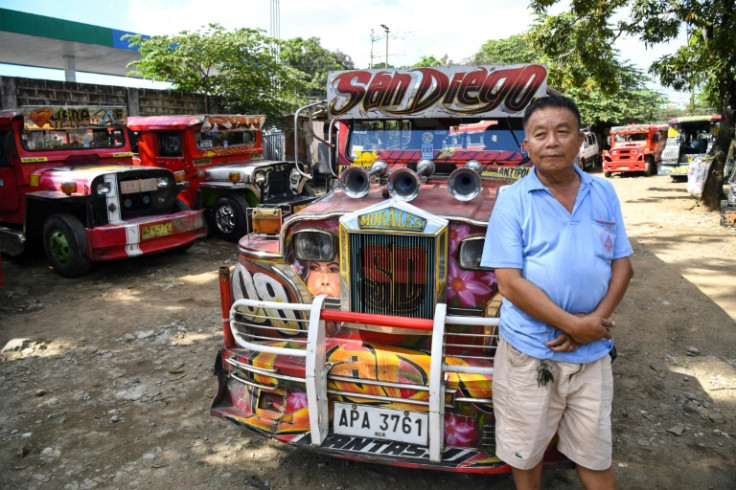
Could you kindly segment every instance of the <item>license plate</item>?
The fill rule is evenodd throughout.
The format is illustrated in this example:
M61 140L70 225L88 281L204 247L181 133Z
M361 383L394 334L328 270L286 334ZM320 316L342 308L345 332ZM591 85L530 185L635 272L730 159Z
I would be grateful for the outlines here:
M151 192L157 190L157 179L153 178L148 179L136 180L122 181L120 184L120 188L121 194L130 194L144 192Z
M333 432L337 434L353 436L377 438L416 444L426 446L428 439L428 413L403 410L389 409L361 405L341 403L335 403L333 417Z
M141 238L144 240L164 236L171 235L173 231L172 223L162 223L164 224L159 224L142 227L141 232Z
M619 166L621 167L617 167L621 170L627 170L630 168L627 166Z

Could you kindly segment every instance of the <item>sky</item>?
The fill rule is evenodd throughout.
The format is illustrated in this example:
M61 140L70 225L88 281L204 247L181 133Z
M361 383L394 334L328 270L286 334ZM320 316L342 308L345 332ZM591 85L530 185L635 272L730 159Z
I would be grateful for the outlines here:
M386 61L386 34L382 25L388 27L388 64L395 66L413 65L425 55L440 58L446 55L456 64L461 64L471 57L487 40L504 38L526 31L535 18L526 0L297 0L0 0L0 7L30 13L150 35L173 35L185 30L196 31L210 23L216 23L228 29L243 27L258 28L270 35L272 5L278 5L280 38L284 39L318 37L323 48L348 54L358 68L368 68L372 54L374 63ZM621 60L629 60L645 73L652 61L663 54L673 52L683 41L648 49L636 39L625 39L617 43ZM63 71L33 71L0 64L0 75L17 76L63 80ZM107 82L99 77L78 73L76 81L84 83L112 83L124 85L156 87L155 82L121 81ZM649 87L666 95L677 105L684 106L689 96L653 84Z

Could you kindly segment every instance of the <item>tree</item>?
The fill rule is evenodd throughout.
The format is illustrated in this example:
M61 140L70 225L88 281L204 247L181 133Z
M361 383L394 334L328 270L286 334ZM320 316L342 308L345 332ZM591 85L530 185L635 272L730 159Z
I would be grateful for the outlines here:
M434 56L424 56L416 63L411 66L415 67L427 67L444 66L451 65L452 61L449 59L448 55L445 54L442 58L438 59Z
M571 39L563 39L548 50L551 54L546 54L539 42L543 40L534 28L529 33L517 34L505 39L487 41L471 59L472 64L496 64L545 63L548 68L548 77L550 86L574 99L579 107L583 122L595 132L601 134L605 133L609 127L623 123L651 122L657 118L656 110L665 100L662 95L645 88L644 84L647 79L639 70L629 64L622 63L617 60L613 51L612 58L598 61L601 66L607 65L606 71L612 78L600 81L582 64L580 52L575 47L575 41Z
M210 96L219 96L226 110L234 112L259 113L275 118L282 113L291 111L304 102L307 89L303 73L277 61L273 54L276 41L264 35L262 30L244 28L228 31L216 24L210 24L208 28L195 32L184 31L174 36L155 36L148 38L138 35L125 35L131 47L138 47L142 58L129 64L139 74L148 79L171 82L176 89L205 94L205 111L210 112Z
M537 63L541 61L539 54L526 34L517 34L501 40L490 40L483 44L470 60L471 64L506 64L529 63Z
M320 45L320 39L316 37L305 39L298 37L281 42L280 58L282 62L304 74L302 80L308 88L309 95L323 97L327 86L327 76L329 71L346 70L354 69L354 64L351 58L340 51L331 52Z
M615 0L604 2L596 0L578 0L570 3L571 11L555 16L543 16L559 0L532 0L530 4L544 22L537 32L546 53L555 52L555 46L561 39L574 40L575 46L581 48L581 62L599 78L605 80L609 75L604 71L599 72L600 64L593 55L598 51L599 58L606 56L614 42L620 35L631 35L639 37L647 47L671 41L677 37L681 29L685 28L689 36L688 43L673 54L663 56L652 64L649 71L656 75L664 86L692 90L701 86L721 115L721 128L711 151L714 158L701 195L701 201L709 210L718 210L723 196L723 174L727 151L734 136L734 108L736 104L736 46L732 38L736 28L736 2L732 0L680 0L676 1L656 0Z

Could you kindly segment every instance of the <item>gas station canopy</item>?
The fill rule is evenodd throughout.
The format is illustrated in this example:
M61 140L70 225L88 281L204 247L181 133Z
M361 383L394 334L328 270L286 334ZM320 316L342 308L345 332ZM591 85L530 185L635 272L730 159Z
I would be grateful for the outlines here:
M74 71L119 76L126 76L130 70L127 66L130 62L140 59L140 55L135 48L128 47L128 42L120 39L124 34L136 34L129 32L0 8L0 63L65 70L67 81L75 81Z

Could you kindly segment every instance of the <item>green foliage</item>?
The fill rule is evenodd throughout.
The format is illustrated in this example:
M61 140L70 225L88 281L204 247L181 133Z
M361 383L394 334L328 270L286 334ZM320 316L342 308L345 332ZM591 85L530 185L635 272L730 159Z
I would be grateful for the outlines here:
M273 118L284 112L292 110L304 101L307 89L303 73L282 63L278 63L273 54L276 43L260 30L244 28L228 31L216 24L210 24L206 29L195 32L184 31L174 36L155 36L147 39L140 35L126 35L131 47L138 47L142 58L129 64L138 74L148 79L171 82L175 88L183 91L203 93L208 101L211 96L218 96L227 112L261 113Z
M412 67L425 67L448 66L454 63L449 59L448 55L445 54L442 58L438 59L434 56L423 56L418 62L413 64Z
M339 51L331 52L320 45L320 39L316 37L305 39L298 37L281 42L280 58L283 63L301 72L301 80L305 83L309 96L323 97L327 83L327 76L329 71L347 70L354 69L354 63L349 56Z
M483 44L470 60L471 64L503 64L536 63L541 61L532 43L528 38L528 34L517 34L505 39L497 40L492 39Z
M610 67L605 70L609 77L604 84L600 82L595 72L585 66L573 43L573 37L567 37L568 46L564 45L562 40L554 46L553 53L556 57L546 53L537 43L543 40L542 27L536 26L532 33L514 35L504 39L487 41L471 59L473 64L500 64L543 63L547 65L549 85L559 91L573 98L579 106L583 123L599 133L605 133L608 127L624 123L651 122L658 118L657 109L664 101L664 96L645 88L644 84L648 79L638 70L629 64L622 64L614 58L605 61ZM603 64L605 60L598 60L597 64Z
M701 86L709 104L719 108L722 117L721 128L712 151L715 158L704 187L701 199L710 210L718 210L723 193L722 173L728 147L734 136L734 108L736 104L736 45L733 40L733 34L736 30L736 2L732 0L680 0L676 1L658 0L575 0L569 4L570 11L554 16L545 16L548 7L556 4L559 0L531 0L530 5L540 17L533 30L536 41L547 56L556 61L569 55L578 57L579 64L606 90L616 90L614 73L601 61L614 54L611 47L620 35L635 35L648 46L669 42L676 38L682 28L687 30L688 42L672 54L663 56L652 64L649 71L657 76L664 86L693 91ZM574 73L573 78L580 82L579 78ZM597 51L599 60L594 59Z

